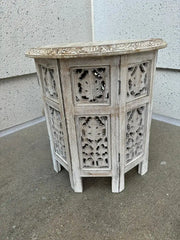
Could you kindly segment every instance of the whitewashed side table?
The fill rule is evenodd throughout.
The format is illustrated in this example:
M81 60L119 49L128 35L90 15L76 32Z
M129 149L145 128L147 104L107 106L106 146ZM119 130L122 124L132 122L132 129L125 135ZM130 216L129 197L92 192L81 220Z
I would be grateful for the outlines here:
M61 171L61 164L69 173L71 185L75 192L82 192L82 177L112 177L112 192L121 192L124 188L124 181L125 173L137 165L138 165L138 173L142 175L146 173L148 168L148 152L152 107L152 93L157 54L158 49L166 47L166 43L161 39L149 39L151 40L121 42L117 41L110 42L90 43L79 43L56 46L49 46L30 49L25 55L34 58L39 79L41 83L47 124L50 141L54 170L57 172Z

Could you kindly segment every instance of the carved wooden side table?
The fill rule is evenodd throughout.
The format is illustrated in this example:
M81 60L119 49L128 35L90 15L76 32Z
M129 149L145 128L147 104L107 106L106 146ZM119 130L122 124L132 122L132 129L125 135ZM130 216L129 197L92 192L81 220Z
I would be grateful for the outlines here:
M42 88L46 118L51 148L53 163L55 171L59 172L62 165L69 173L71 185L75 192L82 192L82 177L112 177L112 192L121 192L124 188L124 177L126 172L138 165L138 173L142 175L146 173L148 168L148 152L152 107L152 93L153 83L157 54L158 49L166 47L166 43L161 39L149 39L151 40L121 42L81 43L56 46L49 46L30 49L26 55L34 58Z

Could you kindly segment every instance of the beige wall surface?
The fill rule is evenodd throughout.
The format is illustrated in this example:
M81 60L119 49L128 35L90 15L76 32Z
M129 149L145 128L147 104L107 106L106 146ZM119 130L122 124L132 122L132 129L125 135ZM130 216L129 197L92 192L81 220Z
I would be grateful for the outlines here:
M36 0L12 0L10 1L2 0L0 7L0 54L1 58L0 63L0 130L6 129L42 116L42 102L40 89L36 77L34 64L33 60L25 57L24 54L28 48L45 45L68 42L83 42L90 41L94 38L95 41L111 40L142 39L157 37L162 38L168 42L168 48L159 51L158 64L159 69L156 74L154 85L154 99L153 112L171 118L180 119L180 111L179 107L180 97L180 16L180 0L168 0L164 1L160 0L131 0L127 1L119 0L51 0L38 1Z
M126 1L122 0L94 0L94 18L95 40L101 41L104 40L111 40L120 39L124 40L129 39L137 39L162 38L167 41L168 45L166 49L159 51L157 66L163 68L167 68L180 69L180 0L164 0L166 1L158 0L130 0Z
M158 56L157 67L159 68L156 74L154 85L154 96L153 113L158 114L172 118L180 119L180 0L164 0L166 1L158 0L130 0L126 1L122 0L94 0L94 37L96 41L123 39L123 40L130 39L134 39L163 38L168 43L168 47L159 51Z
M35 72L34 64L32 60L25 57L24 54L29 48L38 46L64 42L76 42L91 41L91 17L90 0L46 0L42 1L32 0L10 0L12 1L3 0L1 4L1 12L3 25L2 26L1 45L0 56L1 54L0 71L0 78L4 78L14 76L31 73Z
M153 107L153 113L169 117L176 119L180 119L180 73L179 71L175 71L162 69L157 69L155 77L154 86Z
M10 0L12 1L1 0L0 12L1 16L0 21L0 54L1 58L0 63L0 130L6 129L39 117L42 116L42 107L41 94L37 80L36 75L30 73L35 73L35 67L33 59L29 59L24 55L27 50L32 47L36 47L42 45L69 42L78 42L91 41L92 36L91 31L91 5L89 0L46 0L42 1L32 0Z
M42 111L43 107L40 92L40 87L39 87L36 74L32 74L23 76L0 80L0 131L31 120L42 116Z

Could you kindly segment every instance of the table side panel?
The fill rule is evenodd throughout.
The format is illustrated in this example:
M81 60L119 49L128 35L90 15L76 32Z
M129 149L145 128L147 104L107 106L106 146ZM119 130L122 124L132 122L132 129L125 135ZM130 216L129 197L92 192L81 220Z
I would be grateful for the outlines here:
M100 176L109 174L113 174L112 166L115 166L117 172L118 165L117 139L116 135L118 134L117 128L118 120L118 87L119 61L119 57L109 57L105 58L93 58L77 59L61 60L60 62L62 77L62 82L63 92L67 91L64 97L65 108L67 116L69 139L71 139L70 148L73 155L72 163L80 175L85 176Z
M69 170L71 164L69 154L69 148L67 132L66 122L65 122L64 107L62 96L62 92L61 88L60 77L57 60L49 59L36 59L36 66L42 89L44 104L46 119L48 128L48 132L50 139L51 148L53 157L68 170Z
M156 52L153 52L146 53L139 53L125 56L127 61L123 60L124 56L122 57L122 61L121 63L124 69L124 74L122 80L126 86L126 88L123 88L122 91L126 90L125 103L125 112L124 110L125 118L125 126L124 126L126 134L125 138L123 138L125 151L124 153L123 160L125 165L126 171L131 169L136 165L135 163L139 164L139 159L143 160L148 158L147 153L148 149L150 125L151 121L152 97L152 93L154 72Z

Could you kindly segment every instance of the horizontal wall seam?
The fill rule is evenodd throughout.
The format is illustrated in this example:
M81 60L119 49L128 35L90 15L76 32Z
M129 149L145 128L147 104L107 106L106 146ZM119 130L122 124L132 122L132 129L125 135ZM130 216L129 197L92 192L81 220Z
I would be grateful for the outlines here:
M4 130L0 131L0 137L2 137L16 132L21 130L32 126L42 122L45 121L45 117L43 116L38 118L37 118L24 123L20 124Z
M176 72L180 72L180 69L172 68L167 68L157 67L156 70L169 71Z
M0 78L0 82L2 80L7 80L5 79L9 80L10 79L24 77L29 76L33 76L33 74L35 78L37 75L37 73L35 72L32 73L30 73L19 75L13 76L2 78Z
M153 113L152 115L152 119L167 123L172 125L179 126L180 126L180 119L176 119L166 116L164 116L159 114Z

